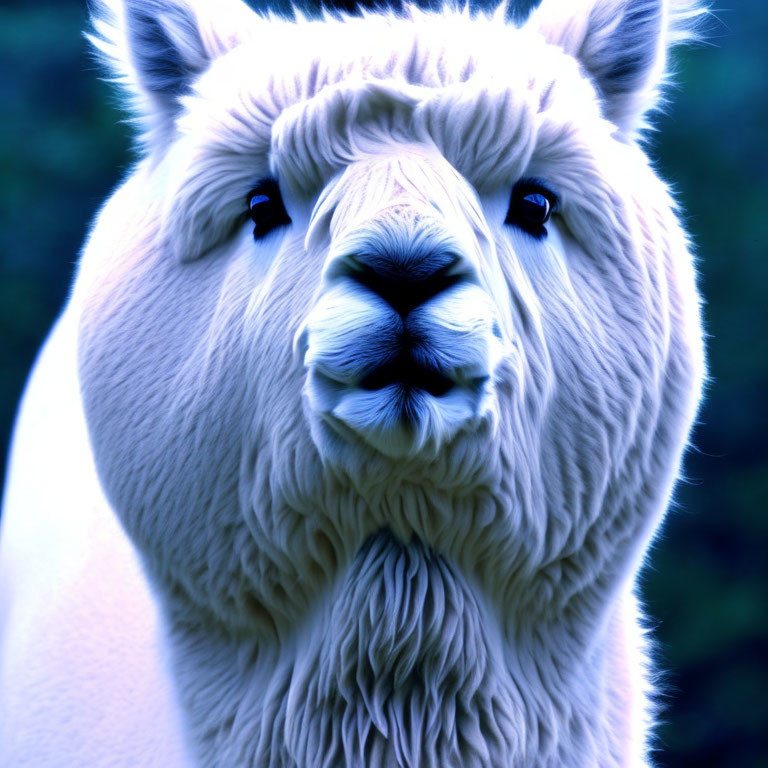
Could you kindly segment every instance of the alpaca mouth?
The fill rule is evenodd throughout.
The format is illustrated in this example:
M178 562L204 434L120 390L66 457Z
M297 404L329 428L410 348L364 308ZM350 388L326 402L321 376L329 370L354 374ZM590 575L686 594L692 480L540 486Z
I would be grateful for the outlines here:
M366 444L393 458L435 454L461 430L474 430L496 407L491 378L502 347L493 331L495 318L484 292L475 284L457 284L409 311L405 317L362 284L348 281L329 289L313 312L301 343L307 374L304 392L308 405L313 437L322 451L334 451L339 438L352 443L361 438ZM323 439L330 429L335 438Z
M399 385L404 394L408 394L411 390L420 389L435 397L440 397L446 394L455 386L455 382L441 372L416 363L407 353L402 352L392 361L378 366L360 381L359 387L364 390L371 391L380 390L392 385Z
M320 417L319 422L313 419L313 437L321 449L329 444L320 435L328 430L347 442L359 438L382 454L399 459L417 455L432 456L460 429L470 429L488 416L489 404L494 401L487 391L488 375L474 377L470 386L461 385L445 374L400 359L377 367L354 386L348 386L325 375L318 368L310 369L305 390L313 414Z
M434 398L441 398L456 388L462 388L475 394L479 394L490 377L487 372L461 368L447 369L441 367L429 344L417 333L412 332L406 326L390 349L384 354L382 362L374 362L358 376L346 381L337 377L330 371L320 368L326 380L336 382L340 386L371 392L386 390L397 393L399 399L405 401L414 393L423 392ZM405 420L414 414L403 413Z

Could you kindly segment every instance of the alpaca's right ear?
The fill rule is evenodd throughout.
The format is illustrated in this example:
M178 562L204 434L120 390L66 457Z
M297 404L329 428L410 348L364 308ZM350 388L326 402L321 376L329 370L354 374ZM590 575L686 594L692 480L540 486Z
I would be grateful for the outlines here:
M256 16L241 0L120 0L96 0L92 16L92 32L88 37L102 56L117 82L127 91L131 108L142 127L142 141L150 150L165 144L180 108L180 98L188 92L192 84L209 66L212 60L237 45Z

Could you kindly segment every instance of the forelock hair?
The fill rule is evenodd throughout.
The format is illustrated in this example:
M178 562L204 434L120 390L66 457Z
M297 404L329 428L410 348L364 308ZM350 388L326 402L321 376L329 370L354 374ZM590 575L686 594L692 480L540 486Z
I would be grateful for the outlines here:
M495 11L505 0L247 0L250 7L258 13L271 13L292 19L297 12L310 18L320 18L324 13L335 14L359 15L363 12L388 12L403 13L408 6L415 7L425 10L438 11L446 9L468 9L470 13ZM539 4L540 0L507 0L507 17L512 20L519 21L524 19L533 8Z

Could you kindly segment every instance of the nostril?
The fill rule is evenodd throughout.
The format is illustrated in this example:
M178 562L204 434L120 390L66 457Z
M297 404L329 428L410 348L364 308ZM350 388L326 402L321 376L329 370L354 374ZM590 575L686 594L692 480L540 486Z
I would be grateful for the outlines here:
M344 260L347 267L346 272L348 276L385 300L404 318L415 308L424 303L437 294L448 289L462 280L465 276L458 268L461 258L451 253L439 253L411 262L397 261L377 255L350 255Z

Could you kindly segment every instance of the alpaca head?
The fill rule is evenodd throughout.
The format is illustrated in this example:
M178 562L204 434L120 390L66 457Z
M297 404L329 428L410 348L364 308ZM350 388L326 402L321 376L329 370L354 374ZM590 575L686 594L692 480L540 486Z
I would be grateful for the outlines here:
M140 129L142 159L102 212L90 238L75 294L83 301L80 358L82 389L97 466L106 492L159 584L230 626L283 636L355 561L365 541L382 528L448 560L498 616L574 617L597 616L605 594L631 573L666 503L696 406L702 370L698 301L687 243L666 190L637 140L663 81L668 47L683 36L694 7L682 0L546 0L519 29L502 19L454 11L288 21L258 16L233 0L129 0L98 16L94 38L129 93Z

